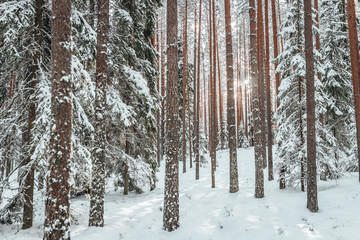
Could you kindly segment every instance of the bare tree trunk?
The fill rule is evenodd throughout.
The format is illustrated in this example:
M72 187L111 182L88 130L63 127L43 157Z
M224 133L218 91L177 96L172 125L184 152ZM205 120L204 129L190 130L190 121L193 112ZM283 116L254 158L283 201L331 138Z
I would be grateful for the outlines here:
M197 54L198 59L197 64L198 64L197 68L196 87L196 100L195 98L196 110L197 108L195 119L196 117L195 132L195 153L196 171L195 179L198 180L199 178L200 157L200 148L199 150L200 136L199 132L200 124L200 99L201 101L200 94L200 68L201 64L200 63L201 43L201 26L202 6L202 0L200 0L199 7L199 23L198 44L198 56ZM205 116L206 118L206 114L205 112ZM205 78L204 81L205 83Z
M271 104L271 98L270 77L270 51L269 30L269 19L268 12L269 14L268 4L268 0L264 0L265 2L265 40L266 44L265 49L265 71L266 89L266 93L267 115L267 132L268 162L268 180L270 181L274 180L273 173L273 169L272 148L272 124L271 119L272 121Z
M257 44L258 50L257 54L258 64L258 77L259 85L258 83L259 93L259 106L261 122L261 139L263 159L263 168L267 168L266 153L266 124L265 103L266 105L265 96L264 73L264 31L262 1L264 0L258 0L257 3Z
M220 126L220 135L221 149L223 149L225 148L224 144L225 140L224 126L223 117L223 100L221 82L220 66L219 53L219 49L218 38L217 27L216 29L216 53L217 59L218 77L219 101L219 108Z
M236 130L235 107L235 101L233 71L233 56L231 28L231 8L229 0L225 0L225 15L226 37L226 48L227 82L227 119L229 140L230 180L230 193L236 193L239 189L238 176L237 161L236 138Z
M278 14L279 26L280 26L282 25L281 18L280 2L281 1L277 1ZM284 49L283 44L283 38L280 38L281 42L281 51L279 52L283 52Z
M50 155L47 183L47 194L44 229L44 240L56 240L61 239L66 240L70 239L70 215L69 217L70 203L69 199L70 191L70 170L72 143L72 81L71 72L72 52L70 47L71 43L71 0L52 0L52 41L51 45L52 57L52 112L53 118L50 146Z
M246 34L245 23L245 19L243 22L243 41L244 59L244 65L245 81L246 81L244 85L245 103L245 118L244 127L246 138L248 138L248 106L247 101L248 103L247 88L247 82L248 72L248 68L247 63L248 65L246 50Z
M212 6L212 1L210 0L209 3L209 9L210 13L209 15L210 19L209 23L210 29L209 39L210 39L209 43L210 49L210 107L210 144L211 167L211 178L212 188L215 188L215 180L216 158L216 144L217 140L216 121L216 97L215 93L216 89L215 71L215 58L213 50L213 44L212 39L214 28L214 24L212 24L214 20L213 15L214 8Z
M37 49L34 54L33 59L31 86L30 98L31 100L29 108L28 123L28 145L30 146L33 139L33 131L34 123L36 116L36 100L35 89L38 82L39 75L40 53L40 49L42 42L41 34L42 24L42 14L43 0L36 0L35 17L35 24L34 39L37 45ZM35 148L31 147L29 150L28 155L23 165L26 169L25 177L23 185L24 189L24 199L23 220L22 229L27 229L32 227L33 217L33 201L34 179L34 168L31 162L31 156L33 155Z
M185 7L184 12L185 10L184 23L184 34L183 55L183 104L182 119L183 127L182 131L183 143L183 152L182 156L183 166L183 173L187 172L186 171L186 91L187 83L186 85L187 77L187 9L188 3L187 5L187 0L185 0Z
M354 101L355 108L356 128L357 148L358 152L357 152L359 175L359 183L360 181L360 92L360 66L359 46L358 37L356 17L355 6L354 0L347 0L347 17L349 30L350 50L352 74L353 85Z
M158 54L157 57L157 76L156 81L157 93L160 94L160 68L161 70L160 63L160 51L159 26L159 16L157 16L156 29L156 50ZM158 109L157 112L156 116L157 124L156 132L157 134L156 139L157 137L157 161L158 167L160 167L161 159L161 137L162 139L161 132L161 128L160 109Z
M167 51L168 59L167 92L167 103L166 107L167 115L167 140L166 157L165 180L163 226L164 230L171 232L179 227L179 181L178 177L179 173L178 158L177 160L178 152L178 87L177 89L178 81L178 58L177 35L178 31L177 10L177 0L167 0Z
M315 124L315 97L314 74L314 67L313 44L312 21L312 7L311 0L304 0L304 23L305 45L306 71L306 93L307 115L307 208L312 212L318 212L317 185L316 158L316 137L315 133L316 129Z
M256 19L255 4L255 0L249 0L250 30L250 53L251 71L252 95L252 111L254 126L254 144L255 166L255 198L264 198L264 183L263 164L264 160L262 152L262 148L261 125L261 121L259 109L259 100L258 81L257 77L259 76L257 72L258 70L257 54L257 50L256 46L257 44Z
M161 94L162 98L161 103L161 134L162 138L161 145L161 160L163 159L164 149L164 142L166 138L165 131L166 120L165 119L165 113L166 115L165 108L166 103L165 96L165 75L166 71L165 64L165 35L163 32L163 25L162 23L161 38Z
M271 0L272 16L273 37L273 46L274 58L275 60L278 56L278 40L277 36L278 32L277 22L276 9L276 0ZM275 78L276 94L276 98L279 92L279 90L278 89L280 85L280 75L279 73L275 73ZM276 70L278 65L277 62L274 62L275 68L275 72Z
M106 133L106 120L105 116L106 102L106 88L108 79L107 70L108 72L107 55L107 48L109 29L109 0L98 0L98 15L97 38L96 74L95 111L95 138L93 154L91 194L89 221L89 226L104 227L104 208L105 186L105 169Z

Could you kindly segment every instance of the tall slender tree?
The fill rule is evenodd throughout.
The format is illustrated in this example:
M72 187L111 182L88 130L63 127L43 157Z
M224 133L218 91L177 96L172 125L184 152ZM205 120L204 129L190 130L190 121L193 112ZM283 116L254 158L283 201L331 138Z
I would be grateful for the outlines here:
M201 28L202 6L202 0L200 0L199 5L199 20L198 41L198 53L197 58L198 56L197 64L198 64L197 68L196 87L196 98L195 102L196 106L195 119L196 117L195 132L195 145L194 143L195 149L195 153L196 171L194 172L196 173L195 177L197 181L199 179L200 157L200 145L199 147L200 139L200 100L201 102L200 93L200 66L201 66L200 62L201 58L200 59L201 47ZM206 118L206 114L205 112L205 116ZM205 78L204 81L205 83Z
M267 165L266 158L266 116L265 107L266 103L265 92L265 84L264 79L265 75L264 68L264 34L263 11L263 7L262 0L258 0L256 9L257 17L257 49L258 73L258 77L259 85L258 83L259 97L259 106L261 122L260 121L261 127L261 134L262 140L261 142L262 146L263 161L263 166L265 169Z
M268 1L270 0L264 0L265 4L264 3L265 19L265 58L264 60L266 88L266 106L267 128L267 139L268 155L267 153L268 161L268 180L271 181L274 179L273 174L273 169L272 146L272 141L273 143L272 136L272 120L271 101L271 97L270 74L270 52L269 29L269 6Z
M226 63L227 69L226 73L227 77L227 119L229 139L229 144L230 176L230 187L229 191L232 193L239 191L238 174L237 161L236 138L236 124L235 105L235 101L233 71L233 56L231 26L231 11L230 0L225 0L225 14L226 36Z
M357 151L358 164L359 174L359 183L360 181L360 69L359 64L360 66L359 46L358 37L357 24L354 0L347 0L347 16L349 33L350 49L351 66L352 72L353 87L354 99L355 110L356 126Z
M27 169L24 184L25 189L24 194L24 199L23 222L22 229L26 229L31 227L33 222L33 203L34 181L34 168L31 162L31 156L33 155L35 148L32 146L34 126L34 122L36 118L36 99L35 90L38 82L39 76L39 67L41 59L40 58L41 55L40 48L42 44L41 29L42 31L43 0L37 0L35 8L35 18L34 39L37 45L33 59L31 86L31 91L30 96L31 102L29 108L27 136L30 148L26 160L23 164Z
M53 0L52 5L52 40L51 44L52 60L52 96L51 100L52 108L51 108L53 119L50 146L50 155L47 183L47 194L45 214L44 233L44 240L56 240L61 239L66 240L70 239L70 178L70 172L72 143L72 83L71 68L72 64L71 35L71 0Z
M178 32L177 7L177 0L167 0L167 47L168 63L167 88L166 87L167 102L166 108L167 114L167 125L166 123L167 133L166 159L165 176L164 203L163 222L163 228L167 231L171 232L179 227L179 174L179 169L177 155L178 157L178 91L177 87L178 83L178 57L177 36Z
M257 42L256 21L255 0L249 0L250 29L250 55L251 71L250 75L252 88L252 110L254 134L254 144L255 166L255 198L264 198L264 177L263 170L264 156L262 152L261 121L259 109L259 103L258 78L258 73L257 50L256 46Z
M105 186L105 172L106 122L105 112L106 106L106 89L108 78L107 47L109 31L109 0L98 0L98 10L97 43L96 68L96 81L95 104L95 139L93 153L92 175L90 208L89 221L89 226L104 227L104 208Z
M187 44L188 46L187 39L187 12L188 4L187 0L185 0L185 6L184 13L185 11L184 18L184 33L183 54L183 101L182 124L183 122L182 130L183 150L182 154L183 168L183 173L187 172L186 171L186 102L187 76ZM187 100L190 101L190 99Z
M317 187L316 157L316 137L315 133L316 129L315 120L315 99L314 68L313 43L312 22L312 7L311 0L304 0L304 24L305 46L306 70L306 96L307 118L307 208L312 212L318 212Z

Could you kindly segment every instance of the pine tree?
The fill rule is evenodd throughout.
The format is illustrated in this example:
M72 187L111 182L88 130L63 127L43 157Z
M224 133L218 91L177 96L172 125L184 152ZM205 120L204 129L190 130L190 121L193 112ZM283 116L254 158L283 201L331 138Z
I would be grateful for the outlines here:
M226 36L226 48L227 56L226 61L227 69L226 73L227 79L227 120L229 136L229 146L230 178L230 193L238 192L239 188L238 177L237 161L236 138L236 123L235 106L235 102L233 70L232 40L231 29L231 15L230 2L229 0L225 0L225 14Z
M252 111L254 134L254 144L255 166L255 198L264 198L264 177L263 170L264 156L262 150L262 144L260 116L258 86L258 73L257 50L256 46L257 42L256 29L256 20L255 1L251 0L249 2L250 28L250 55L251 69L250 76L252 88Z
M348 28L349 34L350 52L351 66L352 72L353 90L354 98L355 114L356 126L357 156L358 162L359 180L360 182L360 92L360 72L359 63L360 65L359 44L357 26L356 19L355 4L353 0L347 0L347 12Z
M95 136L94 147L92 155L93 157L92 172L91 195L89 219L89 226L104 227L104 208L105 186L105 168L104 161L105 163L106 140L106 119L105 115L106 103L106 89L108 78L107 49L109 30L109 0L98 0L98 13L97 36L96 74L95 110Z
M70 221L69 217L70 207L69 197L70 191L70 186L69 181L70 175L71 153L72 147L71 143L72 135L72 85L71 68L72 64L71 49L71 0L62 1L54 0L52 3L52 42L51 46L52 56L52 111L53 121L51 129L51 138L50 143L51 158L50 156L47 184L47 194L44 230L44 239L48 240L63 239L70 239Z
M177 87L178 75L178 57L177 36L178 32L177 11L177 0L169 0L167 3L167 50L168 60L167 93L166 91L167 99L167 104L166 108L167 114L167 124L166 122L167 132L166 161L165 180L164 201L163 224L163 228L167 231L171 231L176 230L179 226L179 173L178 158L177 160L178 152L178 91Z
M276 71L281 73L281 83L279 88L278 101L279 102L276 115L277 125L276 140L278 144L277 154L278 162L278 169L286 168L286 181L288 186L296 186L300 181L302 190L304 190L305 164L305 156L306 152L305 141L305 118L304 114L306 109L305 102L305 86L304 82L305 72L305 61L303 53L304 46L303 29L303 5L302 0L296 0L291 3L288 11L286 21L283 22L281 35L285 42L284 51L278 56L277 60L279 64ZM281 175L279 181L284 181Z
M325 151L319 150L327 156L322 158L325 160L318 163L321 170L321 179L325 180L326 178L335 179L340 177L347 167L347 163L350 162L353 140L355 136L355 130L351 128L354 121L354 109L352 105L353 101L351 79L351 71L349 50L349 43L347 37L347 26L345 12L345 2L341 0L322 0L320 8L320 15L322 30L320 33L322 64L324 72L321 79L328 98L326 102L326 122L324 127L327 135L324 139L336 139L328 143L329 147Z
M306 92L307 122L307 208L312 212L318 212L317 188L316 155L316 127L315 120L316 122L315 105L315 88L314 77L315 73L314 68L313 41L313 33L312 24L313 20L312 15L312 5L311 0L304 0L304 24L305 46L306 68Z

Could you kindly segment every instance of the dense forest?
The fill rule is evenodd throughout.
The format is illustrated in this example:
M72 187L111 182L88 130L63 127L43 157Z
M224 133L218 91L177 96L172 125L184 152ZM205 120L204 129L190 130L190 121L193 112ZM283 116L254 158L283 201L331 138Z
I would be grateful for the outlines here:
M360 20L360 4L352 0L86 0L1 0L0 5L0 239L9 239L159 239L355 239L359 236L360 128Z

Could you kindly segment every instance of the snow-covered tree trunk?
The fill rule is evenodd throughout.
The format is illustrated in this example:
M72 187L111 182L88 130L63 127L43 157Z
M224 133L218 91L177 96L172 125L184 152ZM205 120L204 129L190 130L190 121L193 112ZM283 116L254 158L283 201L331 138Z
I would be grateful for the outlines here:
M23 185L25 189L24 190L24 199L23 222L22 229L26 229L32 227L33 217L33 201L34 179L34 167L31 162L31 158L35 149L35 147L31 144L33 140L33 135L34 123L36 116L36 98L35 91L39 76L40 54L40 49L42 42L41 32L42 28L42 14L43 0L37 0L35 10L35 18L34 39L36 43L36 49L33 58L33 63L30 84L31 88L30 95L31 102L29 108L27 135L28 141L28 145L32 147L28 150L28 155L25 160L23 164L26 168L25 173L25 177Z
M105 165L106 130L106 118L105 114L106 106L106 89L108 77L107 49L109 29L109 0L98 0L97 43L96 68L96 80L95 103L95 133L94 146L92 156L92 172L91 195L89 219L89 226L104 227L104 207L105 185Z
M259 109L259 101L258 80L258 76L257 47L256 49L257 43L256 23L255 0L249 0L250 29L250 53L251 71L250 76L252 88L252 108L254 135L254 144L255 166L255 198L264 198L264 177L263 170L264 156L262 152L263 148L261 132L261 121Z
M163 228L167 231L171 231L176 230L179 226L179 175L178 156L179 148L178 141L179 137L178 130L178 87L178 49L177 44L178 24L177 15L178 17L177 4L177 0L167 0L167 41L168 69L166 93L167 97L166 112L167 117L166 120L167 135L166 156L165 179L164 200L163 223Z
M52 57L52 100L51 98L53 121L51 129L50 154L49 166L47 180L47 194L44 230L44 240L66 240L70 239L70 218L69 214L70 210L70 204L69 200L70 186L69 180L70 174L72 144L72 82L71 69L72 61L71 18L71 0L53 0L52 5L52 41L51 45Z
M304 23L305 45L306 71L306 96L307 118L307 208L312 212L318 212L317 187L316 157L316 137L315 130L316 132L315 117L315 99L314 68L313 43L312 22L312 7L311 0L304 0Z
M231 26L231 11L230 0L225 0L225 14L226 36L226 63L227 69L226 73L227 79L227 119L229 140L230 170L230 193L236 193L239 189L238 175L237 160L236 137L236 124L235 105L235 101L233 69L233 56Z

